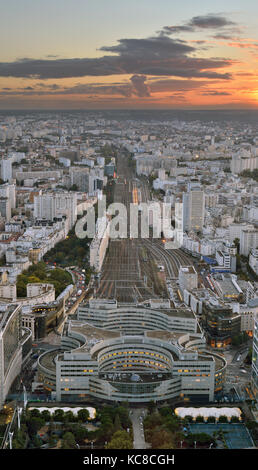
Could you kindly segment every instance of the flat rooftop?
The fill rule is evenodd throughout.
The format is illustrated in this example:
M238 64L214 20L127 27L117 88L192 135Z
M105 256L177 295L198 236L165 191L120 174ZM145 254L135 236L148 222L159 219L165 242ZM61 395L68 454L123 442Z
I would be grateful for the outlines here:
M191 266L180 266L180 272L182 272L186 274L197 274L195 269L194 266L190 265Z
M108 330L95 327L88 323L84 323L77 321L72 320L70 323L70 330L82 334L85 338L85 344L84 344L78 348L73 350L74 352L79 351L89 351L94 345L101 341L120 337L121 336L120 332L116 332Z
M55 361L57 356L63 354L64 351L61 349L55 349L51 351L50 351L39 357L39 362L41 366L51 371L55 374L56 372L56 363Z
M111 313L114 312L120 313L125 316L127 313L126 309L128 309L128 312L133 312L131 311L142 313L140 312L152 311L170 316L171 317L180 317L190 319L195 319L195 315L191 310L186 307L180 308L166 308L162 306L150 306L150 304L140 305L135 305L131 303L119 303L116 305L115 303L107 304L100 304L95 307L95 306L90 305L88 301L87 303L81 305L82 308L87 309L94 310L96 308L96 310L104 310ZM169 306L174 305L172 301ZM123 309L125 311L120 311Z

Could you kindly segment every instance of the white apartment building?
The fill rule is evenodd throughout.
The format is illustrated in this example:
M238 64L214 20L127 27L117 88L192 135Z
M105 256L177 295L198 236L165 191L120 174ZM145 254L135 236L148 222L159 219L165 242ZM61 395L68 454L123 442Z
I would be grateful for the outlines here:
M20 305L10 304L9 305L2 307L0 313L0 407L2 407L12 384L15 379L21 371L23 359L23 344L31 338L31 332L27 331L27 339L22 332L20 322Z
M205 207L210 208L216 207L218 205L218 201L219 195L216 193L205 193Z
M242 150L241 153L238 153L232 156L232 158L230 168L232 173L234 174L238 174L244 171L244 170L248 170L253 171L253 170L258 168L258 156L254 155L247 151Z
M204 223L205 207L205 196L203 191L196 189L183 194L183 231L202 231Z
M198 275L194 267L195 266L191 266L183 267L181 265L179 272L179 285L182 292L186 289L186 290L190 290L190 291L197 288L198 286Z
M258 249L252 249L249 256L249 264L251 268L252 268L256 275L258 275Z
M59 192L48 192L34 197L34 219L44 219L52 221L56 218L66 216L68 223L69 230L73 227L76 222L77 218L77 197L76 193L72 192Z
M258 246L258 230L254 228L250 229L242 230L240 238L240 254L245 256L249 256L250 252L252 249L256 249Z
M254 326L253 345L252 368L251 377L251 384L252 390L257 400L258 392L258 342L258 314L256 314L254 322Z
M90 245L90 266L94 268L98 272L100 272L102 267L109 241L110 224L107 222L106 217L101 218L103 219L98 219L96 227L96 234L92 241Z
M11 217L11 200L7 197L0 197L0 213L3 218L8 222L10 221Z
M6 182L8 181L8 182L12 180L12 159L10 158L3 158L1 161L1 179Z
M14 184L10 184L6 183L2 185L0 185L0 197L7 198L10 200L10 205L11 209L14 209L16 206L16 185Z
M216 259L218 263L219 266L223 266L225 268L230 269L231 267L231 255L220 250L219 250L217 251L216 252Z
M233 223L235 224L231 224L228 229L229 231L229 240L232 244L237 237L240 241L242 231L245 230L249 229L253 229L255 227L251 224L243 223Z

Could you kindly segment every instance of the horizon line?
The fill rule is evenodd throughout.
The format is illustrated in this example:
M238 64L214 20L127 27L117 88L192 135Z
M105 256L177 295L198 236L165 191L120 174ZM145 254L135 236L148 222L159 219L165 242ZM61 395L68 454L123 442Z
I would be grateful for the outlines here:
M0 107L0 112L20 111L24 112L35 111L42 111L40 112L49 111L82 111L80 112L87 111L221 111L258 111L258 107L240 108L202 108L195 107L193 108L188 108L182 107L184 108L84 108L86 109L78 108L7 108L1 109Z

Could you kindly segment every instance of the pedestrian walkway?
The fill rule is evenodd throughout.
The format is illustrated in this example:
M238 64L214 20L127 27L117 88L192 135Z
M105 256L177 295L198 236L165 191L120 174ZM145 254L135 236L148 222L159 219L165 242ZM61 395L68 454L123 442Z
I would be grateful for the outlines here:
M131 409L130 412L130 416L132 423L133 427L134 443L133 441L134 449L145 449L149 448L149 444L145 442L144 429L143 424L144 414L146 414L146 410L140 409Z

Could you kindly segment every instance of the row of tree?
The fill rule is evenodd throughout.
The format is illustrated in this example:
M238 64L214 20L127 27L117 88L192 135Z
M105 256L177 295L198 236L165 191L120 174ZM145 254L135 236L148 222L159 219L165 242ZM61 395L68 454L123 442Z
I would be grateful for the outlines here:
M207 447L211 444L216 445L215 439L211 436L205 433L195 434L190 434L186 435L184 432L184 428L189 421L185 420L183 421L173 413L170 407L163 407L158 410L149 406L149 413L144 421L145 437L147 442L151 444L151 448L156 449L173 449L180 448L183 443L184 447L193 448L195 441L197 445Z
M53 284L55 288L56 296L58 296L68 285L73 283L72 277L70 273L62 269L58 268L51 270L49 268L42 260L39 263L31 265L27 270L22 272L17 278L17 297L26 297L26 287L28 283L49 283Z

